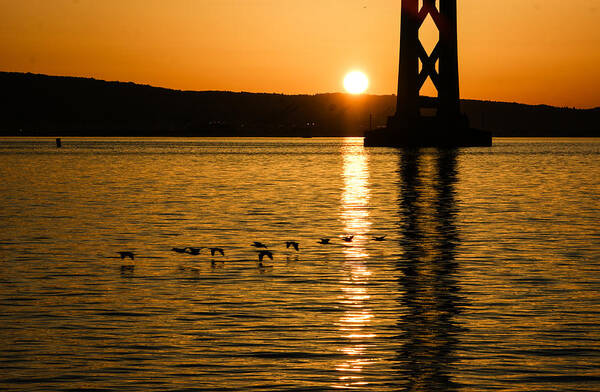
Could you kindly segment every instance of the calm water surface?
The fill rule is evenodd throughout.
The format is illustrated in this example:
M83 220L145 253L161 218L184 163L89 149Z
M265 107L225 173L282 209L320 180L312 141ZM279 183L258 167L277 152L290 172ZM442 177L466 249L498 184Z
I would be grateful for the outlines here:
M362 139L63 139L63 149L55 148L54 139L0 139L0 389L10 391L128 390L217 391L312 391L348 389L370 391L600 391L600 139L496 139L492 148L405 151L362 148ZM172 252L171 247L220 246L226 255L211 257L206 249L198 257ZM259 268L252 241L263 241L273 250L274 258ZM117 251L134 251L136 260L120 260ZM300 252L285 248L285 240L298 240ZM330 246L316 243L322 237L332 238ZM355 235L353 242L342 242L343 234Z

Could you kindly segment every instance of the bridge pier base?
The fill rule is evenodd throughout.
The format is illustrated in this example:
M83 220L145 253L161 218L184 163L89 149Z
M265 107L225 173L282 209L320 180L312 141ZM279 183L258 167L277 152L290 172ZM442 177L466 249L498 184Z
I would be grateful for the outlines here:
M469 147L487 147L492 146L492 137L491 133L477 129L466 127L442 127L435 123L429 124L425 121L410 127L388 127L365 132L364 147L442 147L446 148Z
M439 117L417 117L412 121L408 122L393 116L389 117L387 127L375 129L365 132L364 147L445 147L449 148L462 147L487 147L492 146L492 136L490 132L469 127L468 117L461 115L453 121Z

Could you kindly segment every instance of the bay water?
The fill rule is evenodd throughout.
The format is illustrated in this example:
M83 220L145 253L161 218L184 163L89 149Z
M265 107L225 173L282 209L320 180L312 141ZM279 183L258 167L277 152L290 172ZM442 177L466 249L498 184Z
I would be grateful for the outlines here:
M600 139L495 139L492 148L398 150L362 147L362 138L152 139L124 138L63 138L61 149L49 138L0 138L0 389L8 391L321 391L345 389L375 391L600 391ZM259 263L254 241L265 243L274 256ZM173 248L204 247L198 255L173 252ZM226 255L210 255L210 247L221 247ZM134 260L120 258L122 251L135 253ZM299 251L285 245L290 240L299 242ZM348 243L341 236L355 236Z

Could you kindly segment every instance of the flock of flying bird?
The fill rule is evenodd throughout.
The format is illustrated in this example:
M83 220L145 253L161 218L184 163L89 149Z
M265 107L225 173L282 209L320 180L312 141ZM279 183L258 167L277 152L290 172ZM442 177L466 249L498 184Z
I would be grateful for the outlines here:
M199 255L202 249L209 249L212 257L218 254L225 256L224 248L216 247L191 247L180 248L175 247L170 250L178 253L194 255ZM263 267L262 262L265 256L272 260L273 260L273 252L267 248L269 247L261 242L255 241L250 245L257 248L259 266ZM121 259L129 258L129 259L134 260L135 254L130 251L120 251L119 254ZM285 241L286 249L293 248L297 251L299 251L299 243L296 241ZM317 243L324 245L331 244L330 238L321 238ZM352 242L355 235L347 235L340 238L345 242ZM375 241L385 241L385 235L383 236L376 236L372 238ZM214 265L214 260L212 262Z

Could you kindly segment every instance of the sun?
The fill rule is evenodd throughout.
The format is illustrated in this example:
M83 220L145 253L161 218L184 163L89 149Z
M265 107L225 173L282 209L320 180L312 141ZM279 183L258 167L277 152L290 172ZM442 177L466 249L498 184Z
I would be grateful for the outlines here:
M367 77L363 72L359 71L353 71L346 74L343 84L345 88L349 93L354 94L360 94L366 91L369 85L369 81Z

